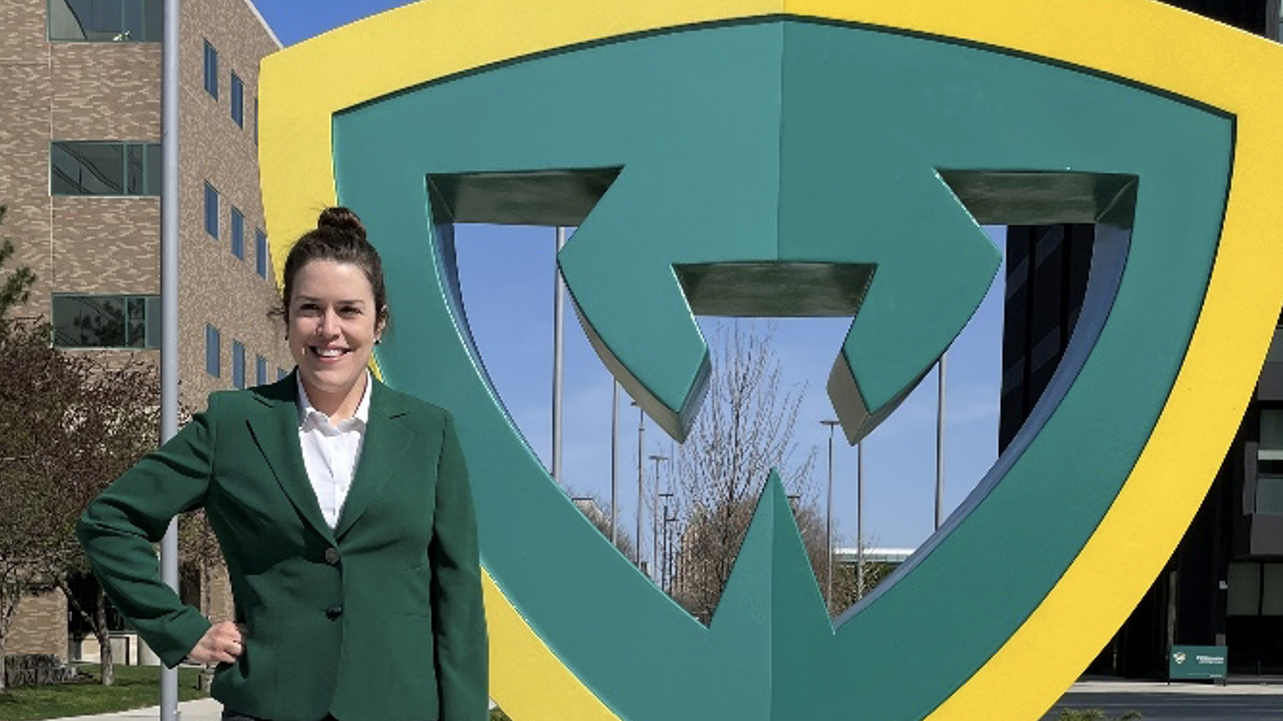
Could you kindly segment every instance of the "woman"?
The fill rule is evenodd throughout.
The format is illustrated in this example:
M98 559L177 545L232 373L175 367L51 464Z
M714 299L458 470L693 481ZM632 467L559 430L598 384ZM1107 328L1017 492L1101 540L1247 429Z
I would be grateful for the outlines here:
M210 395L209 407L163 447L118 479L86 510L76 530L110 599L170 668L184 659L218 664L212 694L225 705L224 718L281 721L478 721L487 715L487 657L474 512L460 447L448 412L392 390L372 378L366 366L389 318L380 261L357 217L345 208L329 208L290 251L285 268L282 310L296 371L276 384ZM213 624L161 582L153 549L174 514L204 506L226 559L235 601L235 622Z

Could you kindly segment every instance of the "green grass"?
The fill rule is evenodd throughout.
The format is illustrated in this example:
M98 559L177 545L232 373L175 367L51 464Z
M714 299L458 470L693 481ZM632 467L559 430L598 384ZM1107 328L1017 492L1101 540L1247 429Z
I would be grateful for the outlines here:
M14 688L0 697L0 721L37 721L54 718L114 712L159 705L159 671L158 667L115 666L115 684L109 688L99 684L98 664L77 665L81 680L68 684ZM200 668L184 668L179 669L179 698L183 701L201 698L208 695L196 689Z

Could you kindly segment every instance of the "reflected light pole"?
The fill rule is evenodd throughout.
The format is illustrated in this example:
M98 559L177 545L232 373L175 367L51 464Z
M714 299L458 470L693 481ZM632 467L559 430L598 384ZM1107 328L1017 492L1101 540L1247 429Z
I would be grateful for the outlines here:
M857 600L863 597L865 590L865 578L864 545L862 529L863 523L863 444L861 440L857 445L857 590Z
M639 411L637 461L637 494L634 562L640 570L641 562L643 487L644 481L644 412L636 401L632 401L632 405L637 406Z
M828 441L828 467L826 511L826 589L825 599L831 615L833 608L832 604L833 586L833 537L832 524L833 516L832 512L833 500L833 446L834 430L840 421L834 420L822 420L821 423L829 428L830 433Z
M618 469L619 401L619 394L620 390L618 382L613 382L612 414L611 431L611 499L610 536L612 545L618 548Z

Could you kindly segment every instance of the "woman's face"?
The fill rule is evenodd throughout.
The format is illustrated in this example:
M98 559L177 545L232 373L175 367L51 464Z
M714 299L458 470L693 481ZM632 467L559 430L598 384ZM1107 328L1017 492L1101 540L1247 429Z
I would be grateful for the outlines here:
M323 397L344 399L364 376L375 341L382 332L381 309L376 308L372 288L363 270L355 265L325 260L313 260L296 271L288 311L288 344L309 397L315 404Z

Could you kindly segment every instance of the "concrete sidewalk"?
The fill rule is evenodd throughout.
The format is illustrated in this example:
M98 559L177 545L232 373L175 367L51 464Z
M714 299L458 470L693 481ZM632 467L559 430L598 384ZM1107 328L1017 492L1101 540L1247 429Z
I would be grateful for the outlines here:
M1107 679L1084 680L1074 684L1064 698L1055 706L1082 706L1093 703L1092 697L1099 695L1099 701L1121 697L1135 696L1137 701L1155 696L1166 697L1205 697L1209 700L1231 697L1278 697L1279 709L1283 712L1283 679L1273 678L1266 680L1232 678L1227 686L1218 686L1208 683L1171 683L1148 681L1130 681ZM179 703L180 721L220 721L222 706L212 698ZM154 706L120 713L73 717L74 721L154 721L160 719L159 706ZM1146 714L1148 718L1163 719L1161 715ZM1233 715L1219 717L1232 721ZM1273 706L1271 699L1260 700Z

